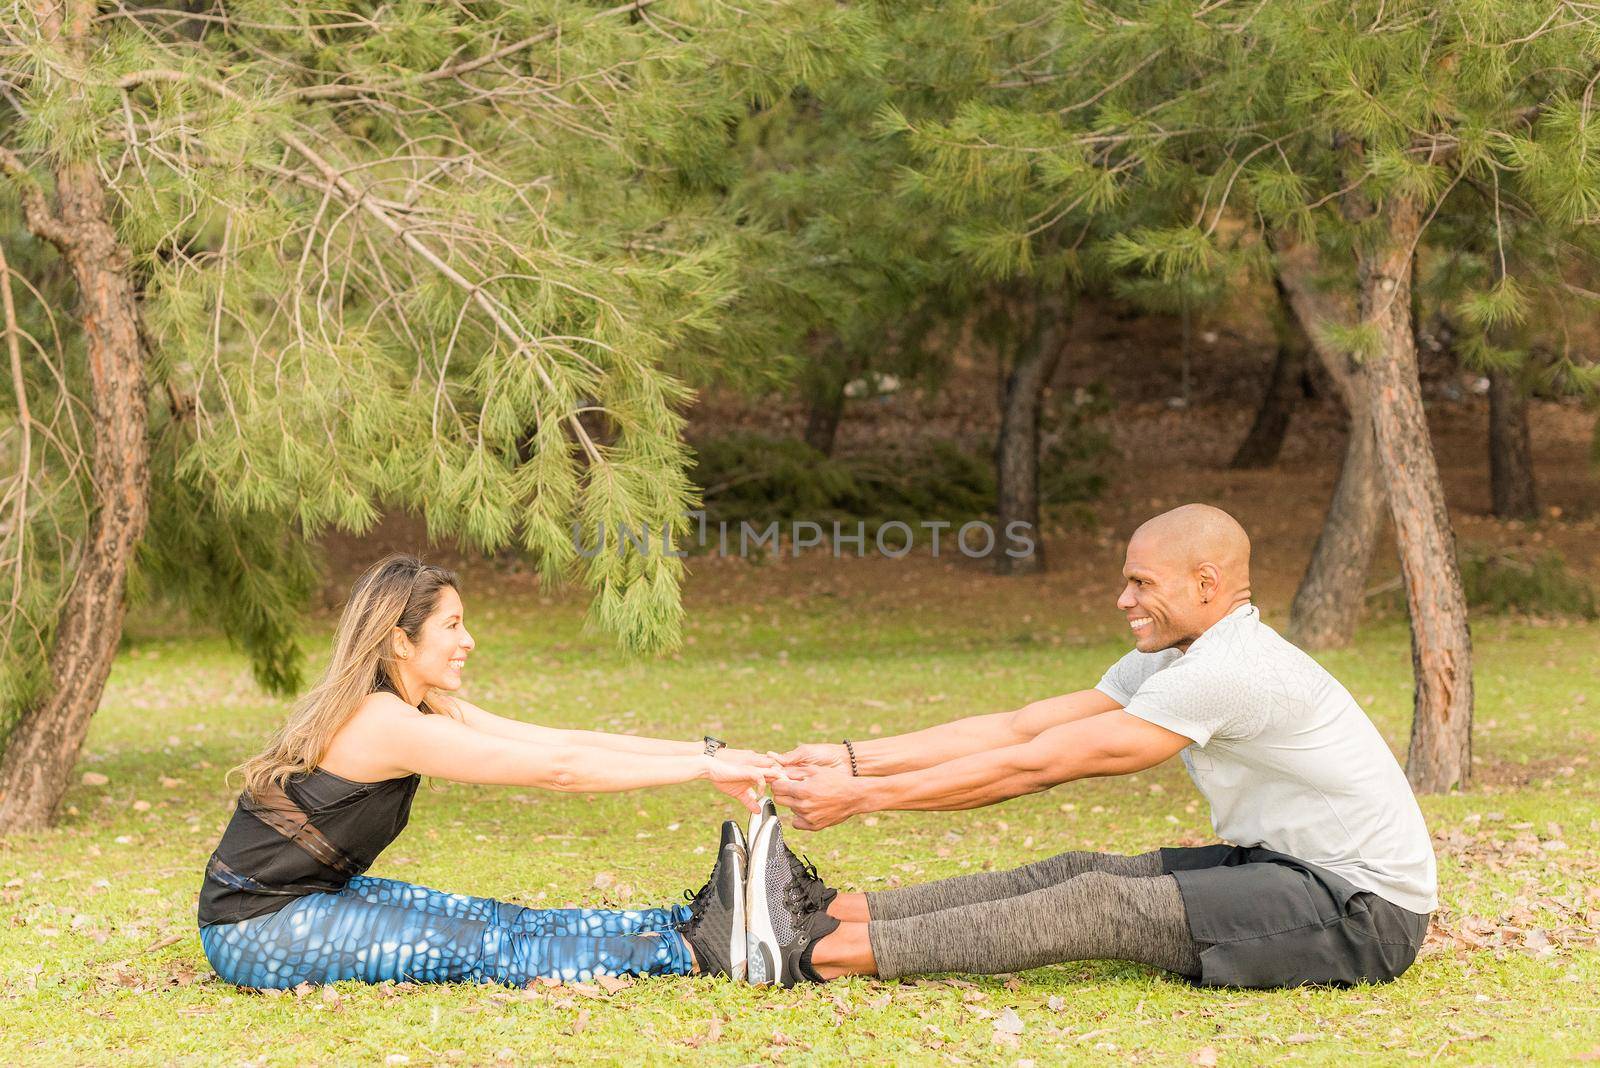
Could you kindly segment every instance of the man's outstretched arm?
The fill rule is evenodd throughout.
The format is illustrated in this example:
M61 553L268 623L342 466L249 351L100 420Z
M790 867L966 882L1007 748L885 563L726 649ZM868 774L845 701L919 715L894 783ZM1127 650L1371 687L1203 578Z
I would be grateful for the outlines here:
M770 783L775 801L794 810L796 828L817 830L862 813L885 810L957 810L984 806L1081 778L1131 773L1158 765L1192 743L1191 739L1117 709L1049 728L1027 741L946 761L930 771L858 778L828 770Z
M860 776L886 776L915 771L971 755L1026 743L1048 729L1121 708L1114 699L1093 688L1039 700L1012 711L974 716L895 736L852 741ZM789 768L831 768L849 772L850 764L843 744L814 742L777 755Z

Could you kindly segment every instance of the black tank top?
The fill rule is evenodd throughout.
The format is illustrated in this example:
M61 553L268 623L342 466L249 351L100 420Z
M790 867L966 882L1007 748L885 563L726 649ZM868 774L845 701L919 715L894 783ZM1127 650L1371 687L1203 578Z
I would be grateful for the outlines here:
M199 897L198 925L227 924L275 912L301 896L317 892L337 892L345 886L350 876L327 866L236 802L235 810L213 855L222 865L209 864ZM366 784L340 777L319 767L284 782L284 793L308 814L311 822L365 871L406 826L420 776L415 774Z

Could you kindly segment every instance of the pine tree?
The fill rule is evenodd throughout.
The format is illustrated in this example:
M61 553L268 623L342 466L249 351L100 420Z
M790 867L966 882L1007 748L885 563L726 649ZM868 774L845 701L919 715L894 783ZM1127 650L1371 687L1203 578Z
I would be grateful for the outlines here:
M1104 138L1060 117L1096 99L1103 87L1101 69L1086 61L1093 53L1092 19L1057 4L1031 1L998 6L976 3L893 9L886 32L900 61L887 72L892 90L880 114L881 130L906 145L910 158L897 193L919 215L937 222L943 235L943 263L939 270L946 313L969 320L974 338L995 359L1001 424L996 444L997 514L1002 530L1018 523L1040 530L1040 423L1046 389L1062 357L1080 295L1109 291L1121 267L1113 256L1120 231L1162 215L1162 190L1151 184L1136 199L1127 192L1138 148ZM1037 537L1031 555L996 557L1001 572L1028 573L1045 568L1043 544Z
M331 526L361 532L386 508L418 510L432 535L489 551L516 544L534 554L549 579L575 574L594 592L592 618L635 650L669 649L678 639L680 559L662 552L577 556L573 531L682 529L692 503L680 411L694 380L749 362L752 350L733 313L743 296L740 229L716 199L686 193L681 174L720 166L744 99L781 97L804 75L852 61L847 19L829 4L770 4L762 11L645 0L605 8L564 0L463 5L254 3L183 10L67 0L15 9L0 50L9 78L0 116L0 167L6 179L8 395L6 519L0 542L0 700L7 743L0 765L0 830L42 826L53 816L108 673L130 584L187 604L245 646L262 681L282 691L299 680L292 622L309 586L305 541Z
M1412 319L1413 265L1430 223L1473 182L1514 188L1538 217L1558 226L1593 217L1595 163L1585 151L1591 128L1585 93L1593 76L1591 15L1553 21L1541 10L1505 0L1476 0L1444 8L1422 2L1266 4L1244 17L1224 6L1181 12L1168 4L1132 3L1098 7L1108 49L1149 56L1151 77L1129 77L1126 92L1108 92L1104 110L1130 135L1160 116L1161 164L1191 170L1205 191L1206 208L1193 224L1131 238L1153 257L1202 227L1214 232L1225 211L1247 210L1267 228L1328 233L1352 250L1357 324L1329 331L1359 361L1358 381L1368 400L1398 542L1412 624L1416 701L1407 773L1418 790L1442 791L1469 779L1472 704L1471 645L1453 538L1421 405Z
M1593 313L1595 295L1568 282L1567 274L1594 271L1594 241L1587 228L1556 225L1531 211L1528 204L1492 182L1471 182L1464 195L1447 204L1432 227L1439 236L1424 264L1420 291L1440 308L1440 318L1449 325L1450 345L1465 367L1485 375L1489 380L1488 470L1492 514L1501 518L1530 519L1539 513L1528 410L1534 392L1554 395L1587 393L1597 380L1594 365L1575 356L1571 344L1574 328Z
M1407 774L1422 791L1443 791L1469 778L1472 697L1471 644L1453 538L1421 404L1412 320L1413 262L1435 215L1477 183L1509 188L1546 224L1568 227L1595 218L1596 163L1590 151L1594 15L1581 11L1562 19L1512 0L1475 0L1443 7L1421 1L1262 3L1248 8L1127 0L1063 5L1009 4L989 15L984 38L992 54L1011 60L1008 79L991 79L948 120L916 129L931 161L923 183L972 217L964 236L980 267L1015 275L1049 246L1049 214L1021 214L1054 195L1061 218L1090 207L1075 252L1099 233L1105 258L1178 287L1213 274L1227 258L1269 267L1268 235L1284 232L1350 258L1355 322L1312 324L1355 362L1352 380L1370 422L1401 555L1412 623L1416 704ZM1131 187L1145 219L1123 215L1112 227L1109 209ZM1241 238L1239 219L1252 220L1258 241Z
M938 229L893 194L897 171L907 163L902 145L875 135L872 122L888 93L885 21L857 11L848 35L861 46L860 63L809 75L804 85L778 100L755 101L731 137L730 167L737 173L715 192L727 197L735 214L753 224L746 263L766 287L756 303L771 318L766 342L787 357L807 407L806 443L823 455L830 455L844 410L846 385L872 371L909 379L931 363L919 344L928 324L941 261Z

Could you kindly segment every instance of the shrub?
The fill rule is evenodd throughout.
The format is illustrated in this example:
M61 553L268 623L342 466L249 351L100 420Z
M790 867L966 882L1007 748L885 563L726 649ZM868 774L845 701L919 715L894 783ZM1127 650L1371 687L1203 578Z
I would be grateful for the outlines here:
M1530 559L1510 551L1469 549L1463 552L1461 562L1463 585L1470 608L1493 614L1520 613L1542 616L1570 616L1593 619L1600 615L1593 587L1580 576L1573 573L1559 554L1551 551Z
M1581 576L1572 572L1561 555L1551 550L1535 557L1515 550L1463 547L1459 559L1464 593L1470 610L1476 615L1522 614L1535 617L1596 619L1600 614L1600 603L1592 586ZM1400 578L1395 579L1368 594L1376 600L1380 613L1405 615L1407 608Z
M867 450L829 458L797 439L742 431L700 441L691 477L701 488L708 523L784 523L795 520L864 522L869 532L892 520L914 524L922 520L944 520L956 525L993 516L997 492L992 439L969 451L950 441L927 439L877 445ZM1103 424L1110 405L1103 389L1079 389L1048 406L1041 420L1040 500L1046 506L1079 506L1078 521L1090 519L1080 506L1101 496L1107 484L1106 461L1111 454L1111 439Z

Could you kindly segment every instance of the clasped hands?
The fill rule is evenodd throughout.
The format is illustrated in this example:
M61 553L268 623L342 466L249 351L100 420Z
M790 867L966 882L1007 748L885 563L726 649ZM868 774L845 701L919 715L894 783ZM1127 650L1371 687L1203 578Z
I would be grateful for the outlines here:
M837 744L813 743L798 746L785 753L757 753L751 750L721 749L713 759L712 779L717 787L753 812L759 807L759 788L769 786L774 801L792 811L792 827L804 830L818 830L840 823L861 811L863 781L852 775L845 746Z

